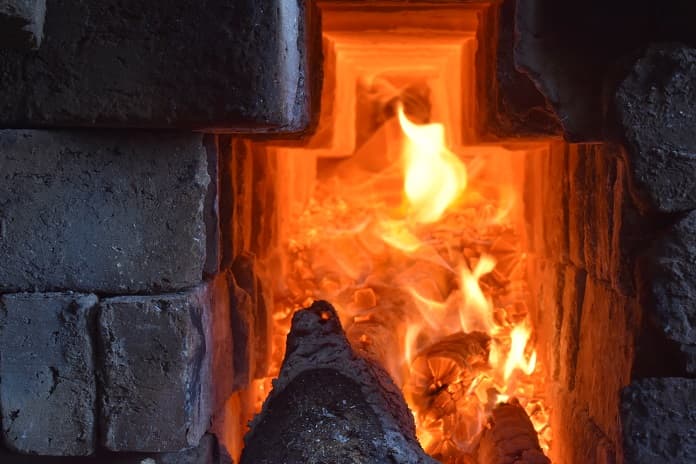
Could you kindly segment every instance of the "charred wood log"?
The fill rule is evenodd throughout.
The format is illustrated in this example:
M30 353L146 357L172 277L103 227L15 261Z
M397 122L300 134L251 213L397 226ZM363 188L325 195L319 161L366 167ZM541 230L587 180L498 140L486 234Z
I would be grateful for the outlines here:
M526 412L517 401L513 400L507 403L500 403L493 411L486 427L481 434L478 450L478 464L550 464L550 460L544 455L539 445L537 434Z
M315 302L312 306L296 313L293 318L291 331L287 339L286 355L279 376L273 383L273 389L266 400L260 414L251 422L240 463L292 463L313 464L338 462L436 464L422 450L415 437L415 423L401 393L384 370L375 363L357 355L348 342L334 308L326 302Z

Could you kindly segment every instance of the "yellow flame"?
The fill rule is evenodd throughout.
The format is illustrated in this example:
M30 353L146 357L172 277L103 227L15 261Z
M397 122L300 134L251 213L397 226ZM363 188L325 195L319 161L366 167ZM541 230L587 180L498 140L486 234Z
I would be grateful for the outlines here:
M417 223L432 223L438 220L450 205L463 193L467 183L467 174L465 165L459 158L446 147L444 125L437 123L418 125L412 123L405 115L402 105L398 106L398 116L401 127L406 137L406 142L402 152L406 168L404 183L404 191L410 204L409 217Z
M505 364L504 379L507 381L515 370L519 369L527 375L532 375L536 366L536 351L533 352L528 360L525 355L525 349L529 340L531 332L526 325L519 325L514 327L510 334L511 340L511 347Z
M490 333L494 327L494 325L491 302L485 297L479 283L480 278L494 269L496 262L494 258L488 255L483 254L472 272L468 267L464 266L460 269L460 285L465 295L465 299L460 311L460 321L463 332L470 332L476 330Z

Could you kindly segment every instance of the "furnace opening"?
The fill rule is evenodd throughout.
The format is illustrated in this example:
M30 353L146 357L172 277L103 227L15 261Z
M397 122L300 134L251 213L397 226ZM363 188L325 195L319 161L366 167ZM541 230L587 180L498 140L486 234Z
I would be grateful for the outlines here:
M553 443L545 390L545 368L537 357L535 328L528 307L536 305L528 288L527 261L528 242L523 197L527 158L549 150L549 141L485 140L479 135L481 99L475 93L484 72L476 67L485 51L481 10L467 7L356 10L327 3L324 7L325 82L320 123L314 137L298 146L268 145L278 164L278 246L264 258L274 296L272 312L272 353L266 377L256 381L253 387L258 411L280 369L293 313L317 300L329 300L336 309L353 348L385 368L404 395L416 421L417 435L427 453L443 462L458 462L475 452L493 410L502 402L518 403L529 416L545 453Z

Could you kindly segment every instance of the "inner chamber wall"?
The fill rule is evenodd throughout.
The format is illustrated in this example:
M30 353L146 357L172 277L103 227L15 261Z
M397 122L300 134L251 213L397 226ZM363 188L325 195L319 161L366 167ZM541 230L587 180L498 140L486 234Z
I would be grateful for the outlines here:
M371 5L369 12L350 2L322 2L324 77L320 123L313 137L302 141L272 142L220 139L230 147L230 175L234 199L229 227L236 242L233 257L248 249L262 265L256 267L265 310L252 319L245 361L248 365L247 390L231 399L231 409L241 411L241 417L226 424L227 438L239 447L245 421L258 409L281 359L272 353L284 345L285 330L277 325L286 309L273 302L281 276L290 271L281 256L296 220L301 216L325 167L353 153L362 137L374 129L385 115L374 101L365 103L360 87L367 78L383 78L399 89L412 87L406 98L426 89L430 120L444 123L453 152L474 157L481 166L478 176L513 190L516 200L511 214L516 220L525 257L529 317L533 330L532 343L538 354L545 401L550 414L552 462L622 462L618 391L629 382L633 357L634 333L640 319L630 268L631 238L624 233L632 218L633 206L628 196L624 162L616 145L570 145L559 139L499 138L486 130L489 84L495 48L495 9L484 3L456 4ZM418 119L416 102L410 117Z

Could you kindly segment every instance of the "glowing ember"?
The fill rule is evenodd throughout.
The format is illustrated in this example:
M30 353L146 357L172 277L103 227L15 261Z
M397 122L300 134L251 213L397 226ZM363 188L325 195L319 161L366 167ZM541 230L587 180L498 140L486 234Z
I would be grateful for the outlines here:
M396 118L389 119L373 138L389 133L401 134L385 146L367 141L363 147L378 147L390 153L398 146L398 157L361 148L356 156L327 168L302 216L298 218L283 255L285 272L276 292L274 356L270 376L277 375L283 356L284 341L294 311L315 299L327 299L336 306L353 347L381 363L402 389L416 420L418 437L427 452L444 462L458 462L467 454L495 404L515 396L527 410L538 433L543 449L548 449L550 433L547 411L542 396L543 376L537 369L532 330L527 320L524 254L516 225L509 219L515 200L506 186L490 186L467 171L467 165L446 146L445 128L440 124L417 125L410 121L399 103ZM261 395L268 392L268 378L258 387Z

